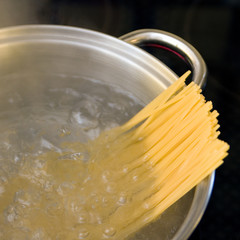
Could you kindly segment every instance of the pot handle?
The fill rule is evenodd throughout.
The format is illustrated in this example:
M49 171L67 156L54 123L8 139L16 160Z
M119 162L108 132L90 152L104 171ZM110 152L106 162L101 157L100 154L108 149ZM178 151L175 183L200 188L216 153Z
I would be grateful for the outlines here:
M193 75L192 80L196 83L202 88L206 80L207 70L206 64L201 56L197 50L190 44L181 38L175 35L161 30L149 29L143 29L141 30L137 30L129 33L120 37L120 39L126 42L140 47L142 45L155 46L167 50L176 54L190 65Z

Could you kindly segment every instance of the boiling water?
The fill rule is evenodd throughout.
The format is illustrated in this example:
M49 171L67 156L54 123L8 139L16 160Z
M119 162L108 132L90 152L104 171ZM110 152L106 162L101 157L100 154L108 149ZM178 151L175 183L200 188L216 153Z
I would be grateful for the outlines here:
M107 208L109 203L117 205L124 204L126 200L123 192L115 193L112 188L113 184L103 168L103 180L108 182L108 187L105 192L94 188L94 185L88 184L87 192L92 194L85 194L84 184L88 182L93 176L89 176L86 166L89 156L89 151L84 143L97 137L100 132L122 124L142 108L142 102L130 94L115 86L108 86L97 81L82 79L77 77L57 76L48 77L48 81L42 81L43 75L29 75L21 79L17 76L12 75L10 80L2 78L0 83L4 88L0 95L0 128L1 132L0 139L0 239L9 240L82 239L93 239L92 233L95 227L100 225L108 218L104 214L100 214L95 210L99 207ZM190 193L166 211L158 220L140 231L131 239L168 239L172 237L182 223L189 209L192 198L192 193ZM102 233L96 239L114 239L115 231L110 222L107 227L103 228Z

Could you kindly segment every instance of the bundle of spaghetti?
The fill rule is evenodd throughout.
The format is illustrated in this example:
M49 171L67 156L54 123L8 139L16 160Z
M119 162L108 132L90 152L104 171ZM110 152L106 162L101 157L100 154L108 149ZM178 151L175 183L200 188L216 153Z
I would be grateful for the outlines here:
M115 230L113 239L124 239L137 231L161 215L165 210L193 188L222 164L229 148L228 144L218 139L219 133L218 129L219 127L217 119L218 113L212 110L212 102L207 102L201 93L201 89L193 82L186 86L185 81L190 72L187 72L166 90L156 98L125 124L102 134L95 142L93 146L96 150L96 145L101 145L100 150L92 158L92 164L89 165L89 171L96 175L101 175L102 168L109 173L114 173L111 181L115 183L115 192L125 192L125 199L124 203L117 207L114 205L107 210L108 214L108 218L96 231L96 236L102 232L104 228L110 225Z

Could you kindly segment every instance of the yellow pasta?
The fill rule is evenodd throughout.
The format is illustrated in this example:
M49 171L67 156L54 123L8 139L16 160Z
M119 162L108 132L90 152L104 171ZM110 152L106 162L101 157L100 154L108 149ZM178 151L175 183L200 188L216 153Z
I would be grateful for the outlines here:
M109 142L105 153L104 158L98 157L99 164L103 164L110 171L116 172L115 180L120 189L120 185L125 186L129 196L131 196L131 201L110 214L108 221L115 230L114 239L122 239L137 231L142 227L155 219L170 206L195 186L213 171L221 164L223 159L227 154L228 144L218 139L219 132L217 131L219 127L217 119L218 113L212 110L212 102L206 102L199 87L194 82L185 87L184 82L189 73L188 71L175 83L144 108L123 126L110 130L107 134ZM96 140L96 144L102 141L106 133Z

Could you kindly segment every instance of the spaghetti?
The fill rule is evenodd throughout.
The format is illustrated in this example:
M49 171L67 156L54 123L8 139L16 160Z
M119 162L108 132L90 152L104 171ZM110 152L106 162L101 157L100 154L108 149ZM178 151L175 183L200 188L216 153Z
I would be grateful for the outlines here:
M124 186L127 193L131 200L123 206L111 211L108 221L115 230L114 239L123 239L135 232L145 225L154 220L170 206L195 186L223 163L223 158L227 157L228 144L218 139L219 132L218 131L219 125L217 119L218 113L212 110L212 103L205 101L200 89L196 84L192 83L187 86L184 83L186 78L191 72L187 72L176 82L156 98L125 124L101 135L95 142L95 144L108 147L103 147L97 158L98 164L112 172L115 172L115 181L118 185L119 191L124 191L121 186ZM96 171L94 174L99 175Z

